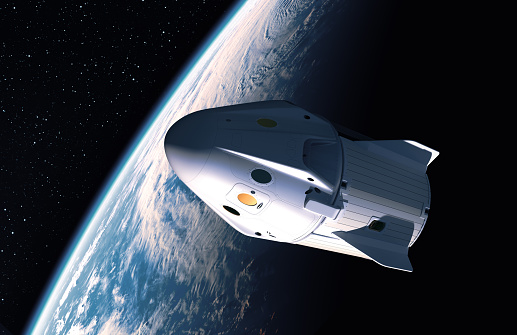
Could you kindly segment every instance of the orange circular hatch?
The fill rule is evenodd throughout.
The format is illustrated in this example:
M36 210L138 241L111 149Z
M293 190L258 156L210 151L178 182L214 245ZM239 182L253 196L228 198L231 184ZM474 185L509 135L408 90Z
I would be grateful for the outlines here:
M254 206L257 204L257 200L251 195L246 193L242 193L238 195L238 200L242 203L249 206Z

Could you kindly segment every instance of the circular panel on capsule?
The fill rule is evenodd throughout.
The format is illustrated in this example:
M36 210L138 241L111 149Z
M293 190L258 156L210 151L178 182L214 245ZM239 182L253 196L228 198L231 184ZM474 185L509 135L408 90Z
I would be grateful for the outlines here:
M251 195L246 193L242 193L238 195L238 200L242 203L248 206L254 206L257 204L257 200Z
M251 176L253 180L259 183L264 184L271 182L272 178L271 174L268 172L262 169L256 169L251 172Z
M257 122L258 124L264 127L271 128L275 127L277 126L277 122L273 120L269 119L261 118L262 119L258 119Z

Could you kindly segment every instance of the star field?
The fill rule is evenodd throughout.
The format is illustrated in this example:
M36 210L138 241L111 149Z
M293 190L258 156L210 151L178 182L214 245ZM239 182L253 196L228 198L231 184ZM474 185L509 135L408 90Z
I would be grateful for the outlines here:
M168 86L214 27L231 8L232 1L144 1L122 2L82 1L78 2L50 1L3 2L0 6L1 51L0 90L0 179L1 183L0 228L0 323L15 333L21 332L67 245L103 184L138 130L165 92Z

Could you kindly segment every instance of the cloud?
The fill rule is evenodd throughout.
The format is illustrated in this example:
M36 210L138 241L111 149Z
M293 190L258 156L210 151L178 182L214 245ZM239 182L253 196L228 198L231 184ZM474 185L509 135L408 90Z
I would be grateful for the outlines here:
M67 335L81 335L94 334L94 327L95 327L97 323L97 319L95 316L86 327L79 323L72 325L71 329L67 332Z
M93 241L88 248L80 262L77 267L62 296L59 302L59 307L55 311L53 317L55 319L59 318L60 308L67 299L72 289L77 285L77 281L82 273L85 267L89 262L92 256L95 252L97 248L100 239L104 232L103 228L96 236ZM58 334L63 328L64 324L56 324L56 329ZM84 311L84 306L79 305L78 310L78 315ZM86 295L83 299L87 298ZM63 321L62 319L58 321Z
M120 286L115 286L113 290L112 291L113 299L116 305L123 306L125 301L124 295L120 294Z
M107 320L104 320L101 328L98 333L100 335L111 335L115 334L120 335L126 335L132 333L126 326L122 324L121 312L115 309L111 314Z
M64 327L65 322L61 319L60 319L56 321L56 322L55 328L56 334L59 334L62 330Z
M89 306L88 301L87 303L88 298L88 294L84 294L86 295L83 295L78 304L77 309L76 318L79 318L82 313L88 310Z

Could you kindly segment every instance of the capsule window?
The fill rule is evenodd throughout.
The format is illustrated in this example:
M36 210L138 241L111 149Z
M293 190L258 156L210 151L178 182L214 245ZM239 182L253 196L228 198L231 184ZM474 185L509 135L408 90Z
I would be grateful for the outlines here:
M385 228L386 224L384 222L376 220L374 220L369 224L368 228L371 230L372 230L379 232L381 231Z
M238 216L240 216L240 213L236 210L233 208L229 206L223 205L223 208L232 214Z
M264 184L271 182L272 178L271 174L268 172L262 169L256 169L251 172L251 176L253 180L259 183Z
M262 119L258 119L257 122L259 125L268 128L272 128L277 126L277 122L273 120L264 118L260 118Z
M249 194L245 193L242 193L237 196L237 197L240 202L248 206L254 206L258 203L257 202L256 198Z

